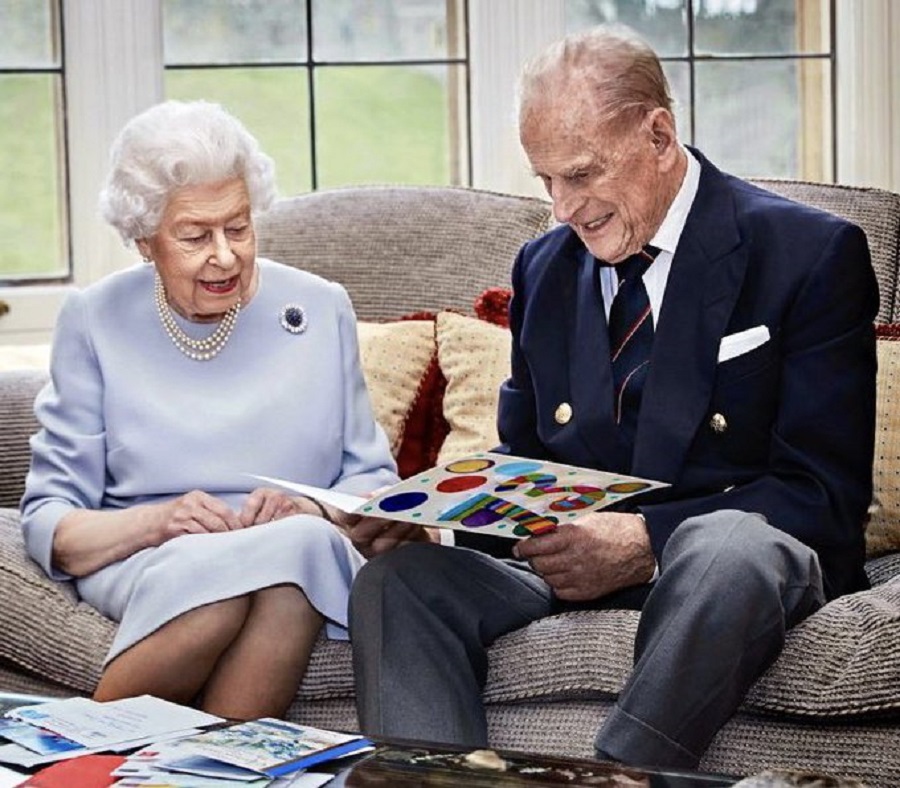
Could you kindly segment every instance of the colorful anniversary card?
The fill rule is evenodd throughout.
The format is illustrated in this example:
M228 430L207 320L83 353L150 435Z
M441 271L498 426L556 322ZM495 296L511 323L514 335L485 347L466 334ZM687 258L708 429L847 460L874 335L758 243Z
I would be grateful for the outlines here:
M515 538L545 533L588 512L603 509L633 495L668 486L664 483L641 478L489 452L480 452L431 469L403 481L374 497L367 499L262 476L257 478L313 497L351 513Z

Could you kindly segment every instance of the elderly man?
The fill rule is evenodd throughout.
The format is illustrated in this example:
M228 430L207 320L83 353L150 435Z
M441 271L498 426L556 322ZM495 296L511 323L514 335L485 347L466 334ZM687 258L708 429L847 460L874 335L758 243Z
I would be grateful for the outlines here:
M876 359L872 326L879 297L864 233L842 219L782 199L725 173L678 140L667 83L655 53L626 29L600 28L556 43L526 67L521 81L520 140L535 173L544 183L560 226L523 247L515 263L510 321L513 339L511 376L502 387L498 416L504 452L660 479L672 486L515 544L515 560L503 561L469 549L419 543L377 556L359 574L350 600L360 722L367 733L484 746L487 726L480 696L487 670L486 650L497 636L571 607L641 608L632 675L594 739L598 757L633 763L692 768L753 683L781 651L786 631L835 596L865 588L863 521L871 494Z

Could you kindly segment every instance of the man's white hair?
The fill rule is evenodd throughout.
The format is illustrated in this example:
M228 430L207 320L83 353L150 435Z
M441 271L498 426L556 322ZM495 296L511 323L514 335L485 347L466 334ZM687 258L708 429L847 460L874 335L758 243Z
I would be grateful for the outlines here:
M517 93L517 113L520 120L536 105L558 99L564 100L573 87L586 88L593 98L595 108L606 122L638 120L648 111L660 107L672 112L673 104L668 83L659 60L652 48L631 29L621 25L601 25L584 32L572 34L552 44L526 63L520 74Z

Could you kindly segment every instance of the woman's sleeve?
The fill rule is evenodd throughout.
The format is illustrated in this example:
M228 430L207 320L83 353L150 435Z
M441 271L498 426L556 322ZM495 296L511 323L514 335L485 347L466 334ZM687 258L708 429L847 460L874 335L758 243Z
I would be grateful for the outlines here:
M337 490L357 494L365 494L384 486L398 482L396 464L390 452L390 446L384 431L375 419L361 365L358 341L356 317L348 295L341 285L332 285L339 289L339 309L340 361L342 367L344 418L344 436L341 475L333 486Z
M35 399L35 413L41 429L30 440L32 458L21 505L24 540L28 553L53 579L64 580L70 577L52 567L52 548L55 529L61 518L74 509L100 509L106 478L106 448L105 421L102 411L103 383L88 330L88 312L83 294L75 292L65 301L56 324L51 355L50 380Z

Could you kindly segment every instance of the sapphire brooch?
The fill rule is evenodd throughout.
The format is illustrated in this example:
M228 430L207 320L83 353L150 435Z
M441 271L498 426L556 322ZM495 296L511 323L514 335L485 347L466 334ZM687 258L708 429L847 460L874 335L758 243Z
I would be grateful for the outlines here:
M302 333L306 330L308 323L306 312L301 306L294 304L288 304L281 310L280 317L280 325L287 331L293 334L298 334Z

